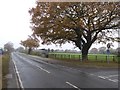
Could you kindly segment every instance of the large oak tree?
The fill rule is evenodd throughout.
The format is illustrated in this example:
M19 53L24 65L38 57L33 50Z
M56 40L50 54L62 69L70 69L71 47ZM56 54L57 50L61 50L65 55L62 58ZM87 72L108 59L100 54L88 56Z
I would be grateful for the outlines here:
M68 42L73 42L73 44L77 46L82 52L82 58L83 60L87 60L88 51L91 46L94 42L102 42L106 43L106 41L120 41L119 37L115 34L117 33L120 27L120 2L81 2L83 3L79 2L66 2L68 3L62 2L63 3L55 2L57 3L53 2L37 2L37 3L36 7L29 10L29 12L32 18L31 17L31 22L32 26L31 27L33 31L33 35L34 35L41 38L43 40L43 44L49 44L53 43L55 44L59 43L60 45L65 43Z

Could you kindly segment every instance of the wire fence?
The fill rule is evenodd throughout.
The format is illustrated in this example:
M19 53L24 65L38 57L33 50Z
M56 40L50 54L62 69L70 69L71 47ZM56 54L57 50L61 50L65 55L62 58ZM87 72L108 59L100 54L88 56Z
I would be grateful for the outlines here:
M100 55L95 54L97 55L88 55L88 60L91 61L95 61L106 62L110 61L111 62L118 62L119 59L120 61L120 57L118 57L115 55L108 55L100 54L102 55L98 54ZM77 54L49 54L49 58L61 59L64 60L64 59L69 60L81 60L82 58L82 56Z

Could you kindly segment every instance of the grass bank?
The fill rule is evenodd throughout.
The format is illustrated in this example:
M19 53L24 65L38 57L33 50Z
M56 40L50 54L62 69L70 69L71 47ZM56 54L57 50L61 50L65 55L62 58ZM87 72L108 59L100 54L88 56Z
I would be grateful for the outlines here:
M106 54L89 54L88 57L89 60L85 62L81 62L80 59L81 59L81 55L78 53L49 53L49 57L48 58L54 59L59 61L68 62L69 64L69 66L73 66L77 67L75 66L82 67L101 67L106 68L104 67L114 68L118 68L118 60L119 60L117 56L115 55L109 55L109 57L106 57ZM40 56L37 52L35 53L36 52L32 52L31 55L35 55ZM109 59L109 64L108 61L106 59ZM64 64L65 66L65 63Z
M4 56L3 54L2 61L2 88L7 88L7 78L4 77L9 73L9 65L10 55L9 54L5 54Z
M49 53L49 58L53 58L57 60L68 62L73 66L88 67L102 67L106 68L104 67L114 68L118 68L118 63L119 57L115 56L117 55L111 55L113 54L109 55L109 57L105 54L88 54L88 61L82 62L81 61L81 55L77 53Z
M61 59L54 59L60 61L67 62L67 65L65 62L64 65L66 64L67 66L78 67L85 67L90 68L88 67L102 68L118 68L119 64L115 62L112 62L108 63L104 62L90 61L86 61L82 62L79 60L71 60L63 59L65 60Z
M105 54L88 54L88 59L89 61L93 61L97 62L95 61L100 62L108 62L106 61L114 62L118 62L118 58L117 55L110 54L109 56ZM82 54L76 53L49 53L49 57L63 60L65 59L72 60L80 60L82 56L80 55Z

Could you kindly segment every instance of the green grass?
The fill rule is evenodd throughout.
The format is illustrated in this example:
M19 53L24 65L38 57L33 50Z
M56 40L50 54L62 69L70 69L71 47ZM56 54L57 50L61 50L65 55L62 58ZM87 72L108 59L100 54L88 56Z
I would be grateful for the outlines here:
M2 61L2 88L7 88L7 79L5 77L9 72L9 65L10 55L9 54L5 54L4 56L3 54Z
M115 67L113 68L118 68L118 63L117 63L119 59L120 61L120 57L118 57L115 55L109 55L109 58L107 56L106 54L88 54L88 61L82 62L80 61L81 57L82 56L78 53L49 53L49 58L55 58L57 60L61 60L67 62L69 62L69 65L74 66L78 66L82 67L80 66L87 67L102 67L100 68L105 67L111 67L109 68L113 67L111 68ZM106 58L108 58L109 59L109 65L107 62ZM113 57L114 59L116 61L113 61Z
M112 55L112 54L108 56L105 54L88 54L88 60L90 61L94 61L107 62L108 59L111 63L113 61L118 62L119 58L115 55ZM75 60L80 60L81 58L81 54L77 53L49 53L49 57L60 59L64 59Z

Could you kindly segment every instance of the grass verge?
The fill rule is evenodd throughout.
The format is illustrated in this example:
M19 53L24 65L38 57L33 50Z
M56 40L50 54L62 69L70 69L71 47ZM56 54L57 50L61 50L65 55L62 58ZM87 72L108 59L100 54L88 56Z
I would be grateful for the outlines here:
M2 61L2 88L7 88L7 78L4 77L9 73L9 65L10 55L9 54L5 54L4 56L3 54Z
M80 60L75 60L61 59L54 59L56 60L60 61L59 60L64 62L68 62L69 64L69 66L78 67L90 67L103 68L118 68L118 66L120 63L119 64L115 62L108 62L110 63L105 62L101 61L103 62L93 61L91 61L87 60L89 61L85 61L81 62Z
M117 55L110 54L109 56L105 54L88 54L88 59L91 61L108 61L106 60L118 62L118 58ZM81 54L77 53L49 53L49 57L51 57L61 59L67 59L71 60L69 59L74 60L76 60L79 59L77 60L81 59L82 55L81 57Z

